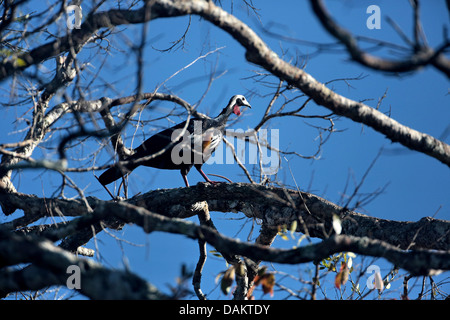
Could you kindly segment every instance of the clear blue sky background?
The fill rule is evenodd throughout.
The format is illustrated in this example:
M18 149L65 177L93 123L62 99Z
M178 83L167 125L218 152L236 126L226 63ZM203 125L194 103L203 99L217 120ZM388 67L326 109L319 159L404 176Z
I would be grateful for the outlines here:
M380 150L384 150L362 186L360 193L369 193L387 186L382 194L359 210L367 215L393 220L416 221L426 216L450 220L450 169L435 159L392 143L377 132L341 117L334 122L336 131L323 147L319 160L307 160L292 156L285 157L276 178L290 186L295 185L290 169L299 187L341 204L345 186L350 181L346 193L350 194ZM366 104L375 107L387 89L387 95L379 109L403 124L440 139L450 122L449 83L445 76L429 67L410 75L392 76L372 71L351 62L345 52L325 52L315 56L315 47L284 41L262 32L261 24L284 36L321 43L335 42L319 24L306 1L259 1L254 4L259 9L260 21L238 1L222 1L224 8L252 27L275 52L289 60L301 55L306 58L306 71L321 82L361 76L361 80L335 82L328 85L341 94L353 100L366 100ZM189 17L161 19L149 23L145 58L143 91L151 92L166 79L201 55L221 47L225 48L206 57L166 82L160 91L171 91L194 105L208 88L209 76L214 69L216 78L197 110L215 116L225 106L231 96L238 93L246 95L252 105L231 128L244 130L254 127L260 120L271 97L266 95L274 91L251 79L260 68L245 62L243 48L227 34L204 20L193 15L184 47L164 54L153 49L166 49L183 34L189 22ZM164 291L167 285L174 285L183 263L193 269L199 256L197 243L182 236L169 235L156 232L146 236L138 227L126 226L123 231L113 232L115 236L128 242L122 242L105 233L98 235L96 243L91 241L87 247L99 249L97 258L108 267L123 268L126 263L129 268ZM85 50L78 59L89 64L81 80L86 85L98 73L90 89L85 92L87 99L97 99L103 96L114 98L133 94L136 87L136 55L119 53L130 43L139 44L142 26L121 26L111 42L111 55L103 64L104 53L97 54L97 49ZM375 1L327 1L328 9L339 23L356 34L405 45L385 19L391 17L408 36L412 37L412 11L407 1L376 1L381 9L381 30L368 30L366 8ZM281 149L311 156L317 149L317 131L307 124L328 125L324 122L284 118L271 120L267 128L279 129ZM137 168L129 178L131 195L157 188L174 188L184 186L179 171L161 171L151 168ZM441 43L443 26L449 27L449 17L443 0L422 2L422 21L429 44L434 47ZM53 196L61 181L60 175L39 170L15 176L14 182L19 191L48 197ZM246 240L252 223L241 214L212 213L212 217L219 230L230 236ZM20 131L26 124L14 122L30 105L8 108L0 119L3 134L1 143L17 141L25 135ZM226 268L224 261L209 255L204 272L202 290L213 298L225 298L215 286L214 277ZM110 198L90 173L69 174L87 194L104 199ZM236 164L217 164L204 167L205 172L225 175L235 182L247 180ZM268 268L289 272L305 280L310 280L311 264L290 267L275 265ZM161 103L149 111L145 111L139 116L144 120L163 116L174 105ZM92 139L75 148L74 157L86 157L98 147L98 142ZM154 132L155 127L138 127L133 143L134 147ZM35 150L34 159L45 157L56 159L55 150ZM111 162L111 154L105 150L97 156L96 164L101 165ZM336 298L332 275L326 279L327 297ZM305 114L328 114L328 110L311 104ZM286 241L278 239L273 246L287 248L296 245L296 240ZM204 180L194 169L188 176L191 185ZM281 283L295 290L305 286L285 278ZM390 298L399 298L401 279L391 289ZM1 85L3 102L9 100L9 82ZM383 276L391 267L381 259L374 262L382 267ZM129 147L136 129L131 127L126 132ZM42 3L31 0L29 9L40 10ZM52 59L42 65L52 71L55 64ZM59 140L55 136L46 146L55 146ZM158 122L163 128L172 124L165 120ZM274 296L279 299L288 295L285 291ZM360 287L364 287L367 277L361 277ZM115 90L105 87L105 83L113 84ZM388 51L375 52L386 57ZM57 126L68 125L62 119ZM368 267L370 259L365 259L364 266ZM171 117L178 123L182 118ZM92 165L90 156L85 163ZM277 83L274 77L266 80ZM77 194L69 190L67 196ZM251 238L258 236L256 229Z

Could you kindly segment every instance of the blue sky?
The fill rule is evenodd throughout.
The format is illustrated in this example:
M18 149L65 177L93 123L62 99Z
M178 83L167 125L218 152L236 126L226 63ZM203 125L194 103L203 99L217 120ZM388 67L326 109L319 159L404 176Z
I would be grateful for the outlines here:
M361 188L361 193L369 193L386 186L383 193L358 211L371 216L395 220L416 221L426 216L450 220L450 173L447 166L432 158L392 143L374 130L345 118L340 118L335 121L335 132L323 147L319 160L307 160L290 155L285 157L276 178L287 185L295 186L291 171L300 188L314 193L336 203L341 203L346 182L350 179L347 194L351 193L381 149L382 153ZM306 71L319 81L326 82L336 79L361 77L357 80L332 82L329 86L342 95L375 107L380 97L387 91L387 95L380 108L401 123L439 138L450 123L449 83L445 76L431 68L426 68L411 75L392 76L375 72L351 62L345 52L326 52L313 56L316 48L282 40L264 33L260 24L287 37L323 43L334 41L323 29L313 15L307 1L265 1L254 4L259 8L260 22L253 13L247 14L241 2L234 1L233 7L226 1L222 1L223 7L253 28L275 52L289 60L299 55L306 58ZM169 80L160 88L161 92L173 92L192 104L198 102L208 87L211 71L216 78L197 110L216 116L234 94L245 94L253 108L245 112L231 128L247 130L259 123L274 91L251 78L261 69L245 61L243 48L227 34L204 20L193 15L184 45L164 54L154 49L166 49L183 34L189 22L188 17L155 20L148 24L148 40L145 51L143 92L151 92L166 79L201 55L222 47ZM138 227L126 226L124 230L113 234L133 244L123 243L104 232L87 246L100 249L99 261L110 267L122 268L126 262L130 269L165 291L167 284L174 285L182 264L194 269L198 256L197 243L184 237L160 233L144 234ZM136 86L136 55L120 53L130 43L139 44L142 26L120 26L111 41L111 57L94 49L85 50L79 57L81 62L89 64L80 82L87 83L98 73L90 89L85 92L87 100L107 96L112 98L134 94ZM355 34L405 45L386 20L390 16L411 38L412 12L407 1L376 1L381 10L381 30L368 30L366 8L374 1L326 1L328 9L338 22ZM280 149L307 155L314 154L317 147L317 130L307 124L327 126L327 122L293 118L280 118L268 123L267 129L279 129ZM179 171L162 171L151 168L138 168L129 177L131 195L158 188L174 188L184 186ZM448 14L442 0L422 4L422 21L429 44L434 47L441 43L443 26L449 27ZM58 174L40 171L15 176L14 182L20 192L51 197L62 180ZM220 232L245 240L253 223L240 214L213 213L212 217ZM3 132L2 143L16 141L24 136L23 132L10 134L25 127L23 122L18 125L13 121L31 106L26 105L8 109L0 119ZM209 255L204 272L203 289L212 298L224 298L214 283L215 276L226 268L224 261ZM89 172L69 174L87 194L103 199L110 198ZM237 164L204 165L204 172L224 175L236 182L248 182ZM134 147L154 132L155 127L129 127L126 132L128 147L132 141ZM174 105L161 103L139 115L142 120L163 116ZM74 149L73 156L92 158L91 154L99 145L94 138ZM308 280L308 265L289 267L276 265L268 269L283 270ZM96 157L96 164L102 165L111 162L111 154L104 150ZM329 114L328 110L311 104L304 114ZM58 157L53 150L36 150L32 157ZM277 239L273 246L287 248L296 244L295 240L288 241ZM191 185L204 179L193 169L188 176ZM8 101L8 82L1 85L2 101ZM333 277L329 277L327 296L336 297L332 283ZM389 265L378 259L383 274L389 271ZM296 290L303 284L282 280ZM48 61L42 65L53 71L55 61ZM165 120L157 122L163 128L173 124ZM57 144L58 137L49 139L48 146ZM384 50L375 53L385 56L390 53ZM106 87L105 83L114 84L114 90ZM391 297L399 297L400 291L393 292ZM284 291L275 297L281 298L287 295ZM172 117L173 121L180 122L183 118ZM68 190L68 195L74 196L77 192ZM67 126L63 119L57 126ZM277 83L276 79L272 77L266 80ZM258 235L254 230L252 240ZM366 282L363 276L360 286ZM30 7L37 3L31 0ZM68 165L79 165L74 161Z

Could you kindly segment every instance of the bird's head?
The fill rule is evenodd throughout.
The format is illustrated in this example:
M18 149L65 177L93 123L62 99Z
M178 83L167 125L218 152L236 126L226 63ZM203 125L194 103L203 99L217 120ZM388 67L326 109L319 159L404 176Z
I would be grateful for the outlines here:
M237 115L238 117L241 113L240 108L246 106L250 108L251 108L251 106L247 100L243 95L234 95L230 100L228 107L232 108L233 113Z

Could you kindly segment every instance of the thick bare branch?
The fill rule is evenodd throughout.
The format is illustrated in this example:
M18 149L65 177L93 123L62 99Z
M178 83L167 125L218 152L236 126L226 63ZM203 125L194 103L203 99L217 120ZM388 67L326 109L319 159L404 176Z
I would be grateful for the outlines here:
M115 270L110 270L91 260L78 257L56 246L51 242L37 237L33 237L12 233L0 227L0 267L22 263L29 263L33 264L20 270L11 270L6 268L0 269L0 297L4 297L9 293L17 291L37 290L54 285L67 285L67 280L70 275L67 271L68 266L77 266L80 270L81 281L80 292L90 298L95 299L167 299L168 297L158 291L155 287L139 277L127 271Z
M204 225L199 225L179 219L165 217L151 212L141 207L119 202L103 202L98 204L93 213L87 214L68 223L66 227L55 232L64 232L64 229L76 228L80 225L89 225L102 219L113 216L127 223L133 223L139 226L146 232L161 231L178 234L182 234L193 239L203 239L221 252L243 256L256 261L260 260L288 264L295 264L319 261L335 253L349 251L359 254L385 258L398 267L406 270L415 275L430 275L438 273L444 270L450 270L450 255L449 251L409 250L403 250L379 240L345 235L334 235L317 244L311 244L293 249L277 249L241 241L224 236L214 229ZM12 254L13 245L6 245L7 241L2 241L5 245L0 247L0 257L8 263L22 262L14 260L16 256ZM16 245L25 248L29 245L37 246L43 243L20 238ZM55 249L49 253L49 261L53 262ZM28 252L27 261L32 261L37 257L29 254L29 250ZM46 257L38 256L46 262ZM36 252L43 254L42 250ZM13 258L2 258L8 256ZM67 264L63 261L64 267ZM70 258L65 256L65 260Z
M231 184L223 183L212 185L200 183L188 188L166 189L155 190L133 197L125 202L165 216L171 218L185 218L197 215L202 209L196 204L206 200L210 211L227 212L242 212L248 217L260 219L266 227L289 226L300 217L304 221L298 224L297 231L303 233L306 224L309 236L324 239L328 237L331 232L333 215L340 216L342 221L342 234L362 237L370 234L371 238L381 240L402 249L411 249L416 248L442 250L450 250L450 222L427 217L415 222L390 220L371 217L357 212L347 210L314 194L281 188L270 187L252 184L236 183ZM21 228L42 217L61 213L67 216L80 216L86 213L86 207L82 200L52 199L44 199L33 196L21 194L0 195L0 200L17 209L21 209L25 212L25 216L4 224L11 229ZM94 209L106 202L92 197L87 197L88 205Z

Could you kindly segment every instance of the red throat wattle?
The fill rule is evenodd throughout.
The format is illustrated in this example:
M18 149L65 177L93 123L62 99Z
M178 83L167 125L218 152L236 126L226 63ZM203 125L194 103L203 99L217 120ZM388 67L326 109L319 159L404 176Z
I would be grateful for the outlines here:
M238 116L240 116L241 113L238 105L236 103L233 108L234 115L235 114Z

